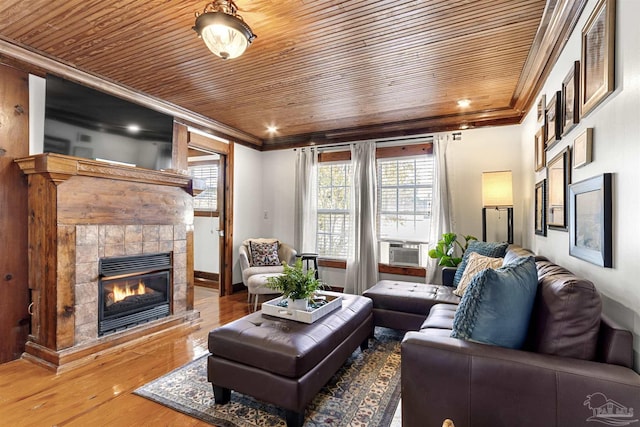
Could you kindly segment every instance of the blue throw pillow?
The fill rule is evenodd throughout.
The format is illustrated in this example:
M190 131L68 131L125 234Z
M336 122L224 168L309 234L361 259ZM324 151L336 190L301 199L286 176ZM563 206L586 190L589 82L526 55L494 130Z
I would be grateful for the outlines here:
M499 346L517 349L521 348L526 338L531 313L536 294L538 282L536 266L533 257L523 257L516 260L512 263L495 270L487 269L477 274L470 283L463 296L454 317L452 337L475 341Z
M455 273L453 285L457 287L462 277L467 264L470 253L475 252L481 255L496 258L500 258L504 257L509 244L506 242L483 242L472 240L469 244Z

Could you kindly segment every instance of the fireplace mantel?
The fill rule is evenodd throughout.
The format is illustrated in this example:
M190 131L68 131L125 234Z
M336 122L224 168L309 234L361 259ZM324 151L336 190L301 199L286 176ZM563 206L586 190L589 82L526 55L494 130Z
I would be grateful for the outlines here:
M23 357L58 371L82 364L110 351L117 351L115 346L129 344L155 335L180 331L187 333L198 325L199 314L193 308L193 201L190 193L191 177L173 172L149 170L56 154L42 154L15 160L28 179L29 284L32 304L31 331ZM171 252L173 261L171 311L168 317L103 336L97 334L97 304L93 302L92 292L97 296L99 258L152 253Z
M74 176L85 176L114 179L135 182L180 187L189 189L192 181L189 176L167 171L159 171L139 168L102 161L98 161L52 153L44 153L14 160L26 175L33 174L46 174L55 182L60 183Z

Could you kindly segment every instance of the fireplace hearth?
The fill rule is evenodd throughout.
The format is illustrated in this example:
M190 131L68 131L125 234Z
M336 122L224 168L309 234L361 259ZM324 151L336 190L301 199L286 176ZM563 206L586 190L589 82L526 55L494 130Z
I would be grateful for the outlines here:
M170 312L171 290L170 282L172 265L171 253L151 254L122 257L104 258L100 260L99 272L98 305L99 312L98 321L98 336L115 332L153 320L168 316Z

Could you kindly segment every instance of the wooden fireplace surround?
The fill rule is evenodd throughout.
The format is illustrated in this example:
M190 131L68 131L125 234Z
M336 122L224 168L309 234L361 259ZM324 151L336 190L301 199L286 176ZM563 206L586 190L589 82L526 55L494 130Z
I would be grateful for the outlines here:
M190 177L172 172L148 170L56 154L42 154L15 160L28 179L29 286L31 293L31 330L23 357L58 371L82 364L106 352L115 351L114 347L166 333L189 332L198 327L199 313L193 310L193 213ZM83 255L76 253L76 231L103 225L107 227L163 227L182 232L175 243L182 268L174 269L173 286L180 286L174 289L170 316L99 338L78 339L76 323L77 310L76 299L76 257Z

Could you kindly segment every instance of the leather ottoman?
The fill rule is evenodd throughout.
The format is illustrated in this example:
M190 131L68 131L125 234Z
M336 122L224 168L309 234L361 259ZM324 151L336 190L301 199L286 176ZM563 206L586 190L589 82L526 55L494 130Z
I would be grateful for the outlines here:
M208 381L212 383L216 404L226 404L230 399L232 389L286 409L287 426L302 426L304 419L304 413L306 406L359 345L363 349L367 347L369 337L373 335L372 301L368 298L344 294L342 307L311 324L264 315L260 310L209 332Z
M363 295L373 300L374 325L401 330L419 330L427 317L432 306L436 304L445 303L457 305L461 299L453 293L454 287L401 281L381 280L377 284L365 291Z

